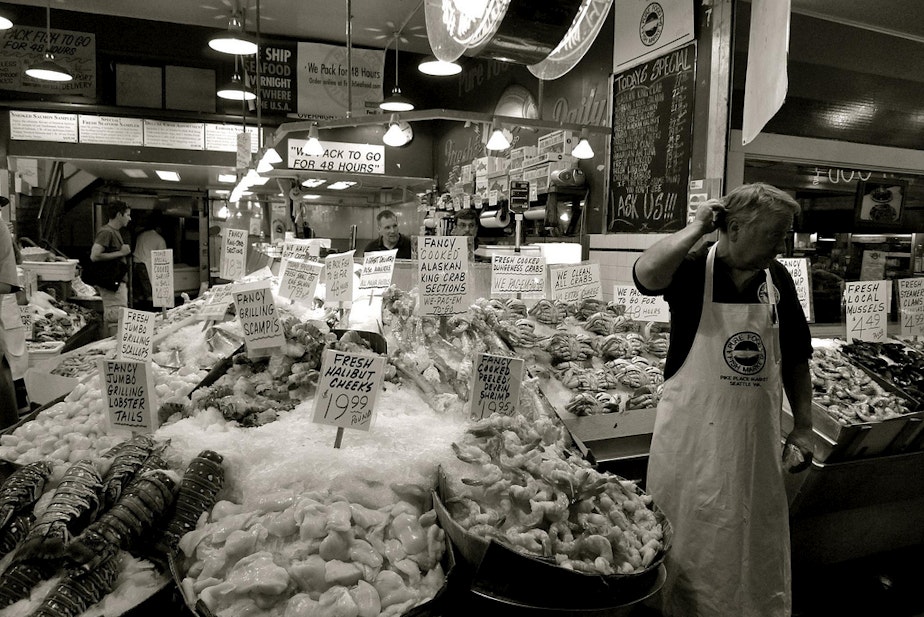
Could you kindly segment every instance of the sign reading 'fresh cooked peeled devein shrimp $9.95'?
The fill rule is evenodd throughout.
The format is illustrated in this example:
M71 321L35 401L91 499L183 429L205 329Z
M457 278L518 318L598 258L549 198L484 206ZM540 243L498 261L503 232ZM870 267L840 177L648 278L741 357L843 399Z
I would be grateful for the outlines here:
M846 337L848 341L858 340L880 342L886 340L886 329L890 295L890 288L889 281L881 280L879 281L869 281L849 282L845 283L844 297L846 309Z
M383 356L343 352L328 349L324 352L312 422L367 431L371 428L374 417L375 403L382 384L385 360Z
M474 363L474 377L472 385L471 406L471 417L476 421L497 413L504 415L514 415L518 405L524 365L523 359L477 353Z
M135 432L152 433L156 428L156 403L150 362L145 362L134 360L99 360L100 383L106 406L109 424L112 429L129 429Z

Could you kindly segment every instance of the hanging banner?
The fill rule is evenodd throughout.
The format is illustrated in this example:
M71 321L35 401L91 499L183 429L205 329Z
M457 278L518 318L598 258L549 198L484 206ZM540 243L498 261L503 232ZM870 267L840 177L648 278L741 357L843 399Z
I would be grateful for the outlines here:
M354 173L385 174L385 150L384 145L321 141L324 151L322 155L316 156L308 154L305 149L308 140L288 139L288 168L299 170L317 170Z
M46 46L46 29L41 27L17 26L0 32L0 90L7 90L43 94L76 95L96 99L96 65L95 34L65 30L52 29ZM54 82L35 79L24 75L28 67L43 61L46 50L54 55L56 62L72 74L74 79L67 82Z
M278 41L260 43L260 99L262 111L274 114L297 114L298 80L297 44ZM257 73L256 55L242 56L246 74L250 79L250 86L254 85Z
M615 0L615 11L614 67L617 73L649 60L694 39L694 21L693 12L694 4L686 0L660 0L656 3L649 0Z
M788 89L787 65L790 27L791 0L755 0L751 6L751 15L742 122L742 145L746 145L756 138L766 124L777 112L785 100Z
M328 118L348 116L348 111L354 115L381 114L378 105L382 100L385 51L378 50L353 49L350 61L352 68L352 108L348 109L348 87L350 83L348 76L347 48L343 46L298 42L298 77L297 90L298 96L297 115L307 118Z

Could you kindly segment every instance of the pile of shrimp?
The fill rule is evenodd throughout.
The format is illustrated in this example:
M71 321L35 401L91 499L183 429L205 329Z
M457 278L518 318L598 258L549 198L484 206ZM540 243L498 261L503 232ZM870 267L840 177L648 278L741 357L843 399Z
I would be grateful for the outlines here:
M521 416L507 416L495 414L472 425L461 440L452 446L457 458L467 464L457 483L449 477L452 495L444 495L446 504L454 520L471 533L500 542L521 553L550 560L565 568L586 573L607 575L636 573L646 570L665 548L664 528L661 517L653 510L650 496L641 493L635 484L611 474L597 472L583 459L567 451L566 432L552 419L528 420Z

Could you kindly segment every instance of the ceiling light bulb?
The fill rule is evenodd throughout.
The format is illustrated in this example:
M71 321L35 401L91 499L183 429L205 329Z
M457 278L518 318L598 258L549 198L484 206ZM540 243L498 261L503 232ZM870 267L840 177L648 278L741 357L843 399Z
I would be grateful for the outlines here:
M311 156L323 156L325 152L324 146L320 142L318 136L318 130L316 125L312 125L309 130L309 134L305 149L305 153Z
M216 216L222 219L227 219L230 215L230 211L226 203L217 211Z
M432 56L428 56L422 60L418 66L419 71L425 74L433 76L447 76L459 74L463 69L457 62L447 62L439 60Z
M505 131L495 124L492 123L493 131L485 147L489 150L501 151L509 149L511 145L509 139L505 134Z
M0 14L0 30L7 30L13 28L13 22L8 18Z
M248 101L256 99L256 95L243 84L239 75L235 73L230 82L223 87L216 93L220 98L239 101Z
M391 95L379 104L380 109L393 112L399 112L410 111L414 109L413 103L402 94L401 89L397 86L395 86L392 91Z
M271 148L267 148L262 158L270 164L275 165L283 162L282 158L274 148L270 147Z
M26 69L25 74L32 78L47 81L65 82L73 80L73 75L65 68L56 62L53 54L46 52L42 61Z
M261 174L273 171L273 165L268 162L266 158L262 158L259 162L256 168L256 172Z
M580 139L572 151L572 156L573 156L579 159L588 159L593 158L594 152L587 138L586 131L582 131Z
M386 145L394 147L400 147L406 145L408 141L406 136L400 125L397 121L393 121L390 125L389 128L383 136L383 141Z
M229 21L229 25L228 30L211 38L208 45L213 49L222 53L237 55L249 55L256 54L258 50L257 44L249 34L243 32L243 27L239 18L237 15L232 15Z

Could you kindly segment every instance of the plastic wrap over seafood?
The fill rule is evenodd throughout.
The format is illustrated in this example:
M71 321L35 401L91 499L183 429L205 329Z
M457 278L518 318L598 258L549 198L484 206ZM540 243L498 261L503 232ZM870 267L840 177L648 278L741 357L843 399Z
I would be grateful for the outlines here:
M471 533L500 542L522 553L555 561L560 566L577 571L604 575L637 573L650 567L665 550L664 519L653 510L650 497L640 492L634 484L611 474L602 474L592 469L586 461L567 452L563 447L560 428L551 418L528 422L521 418L495 415L473 425L462 440L453 446L456 456L468 466L458 478L450 478L450 493L442 496L454 520Z
M444 537L433 510L423 511L418 504L402 500L377 509L366 507L329 492L299 492L284 489L265 496L251 508L223 501L216 503L208 523L183 537L179 545L188 566L182 585L187 599L198 598L216 615L226 611L237 615L259 610L262 614L400 616L408 608L432 598L445 581L440 563L444 549Z

